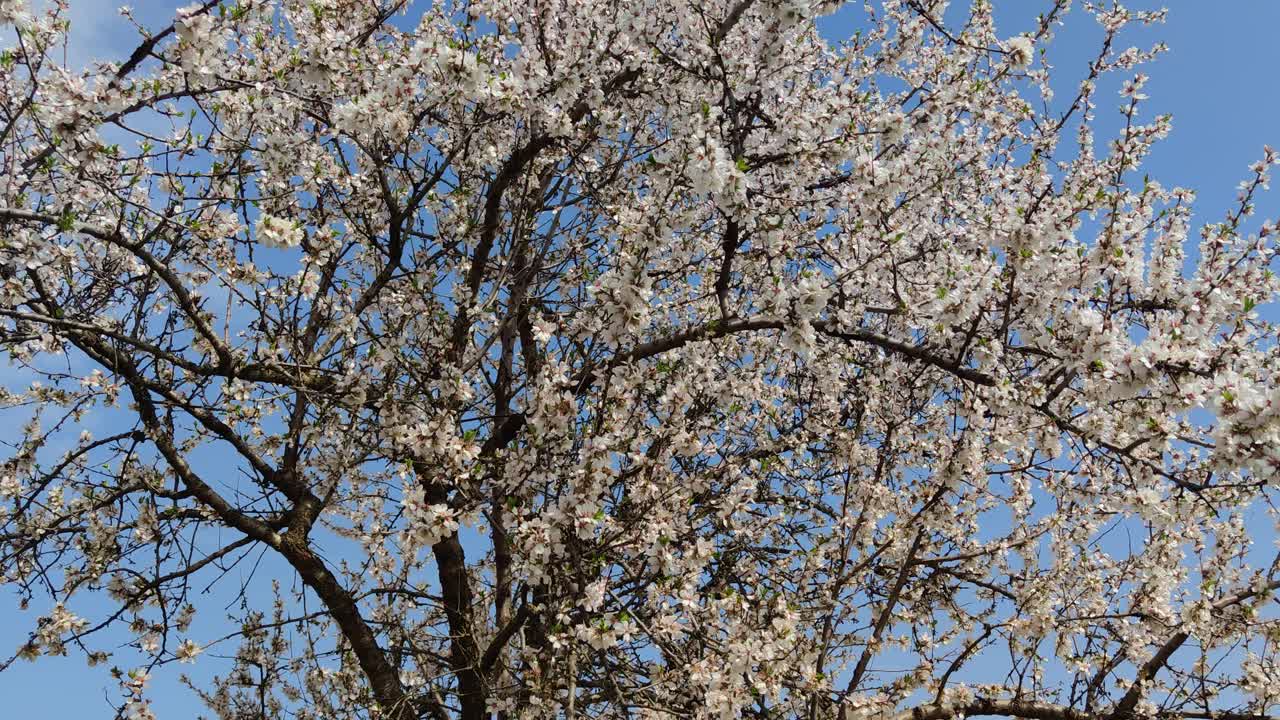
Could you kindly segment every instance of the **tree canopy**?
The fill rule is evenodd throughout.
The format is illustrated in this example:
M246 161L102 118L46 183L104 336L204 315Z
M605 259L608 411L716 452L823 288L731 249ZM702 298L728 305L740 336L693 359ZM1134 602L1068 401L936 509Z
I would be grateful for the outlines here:
M214 719L753 718L952 720L981 715L1047 720L1264 720L1280 701L1274 529L1280 447L1280 352L1264 306L1277 298L1275 225L1250 219L1276 154L1266 148L1221 220L1191 232L1191 192L1144 175L1141 162L1172 121L1147 112L1140 67L1163 49L1122 49L1121 30L1162 17L1111 4L1054 0L1028 28L996 29L991 1L887 0L866 5L857 34L831 43L814 24L839 4L809 0L457 0L410 6L385 0L212 0L177 10L172 26L139 30L138 48L121 62L65 67L66 9L0 0L7 48L0 57L0 343L10 361L0 399L0 582L37 616L10 663L72 653L112 669L120 683L119 717L151 718L146 677L192 661L192 702ZM1066 16L1094 15L1105 38L1086 68L1053 69L1044 52ZM1116 99L1097 90L1108 77L1123 77L1117 133L1098 129Z

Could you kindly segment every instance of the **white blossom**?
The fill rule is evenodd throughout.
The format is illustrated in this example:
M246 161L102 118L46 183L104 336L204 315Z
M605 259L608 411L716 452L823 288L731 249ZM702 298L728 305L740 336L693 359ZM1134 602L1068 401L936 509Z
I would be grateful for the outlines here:
M286 219L264 214L259 219L257 225L257 241L265 247L286 249L300 246L304 236L302 228L295 222Z
M1025 35L1012 38L1006 41L1005 47L1009 60L1010 64L1017 68L1025 68L1033 62L1035 48L1031 38Z

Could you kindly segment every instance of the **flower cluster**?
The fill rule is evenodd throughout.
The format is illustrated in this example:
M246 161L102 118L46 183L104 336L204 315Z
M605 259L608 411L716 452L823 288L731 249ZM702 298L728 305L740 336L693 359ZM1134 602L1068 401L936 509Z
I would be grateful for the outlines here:
M258 242L265 247L271 248L288 249L299 246L304 238L304 232L297 222L275 216L263 214L259 219L257 225L256 237Z

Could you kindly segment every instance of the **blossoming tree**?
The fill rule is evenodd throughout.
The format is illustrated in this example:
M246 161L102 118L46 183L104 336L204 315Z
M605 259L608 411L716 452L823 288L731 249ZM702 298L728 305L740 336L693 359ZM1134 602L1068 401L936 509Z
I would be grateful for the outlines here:
M1019 35L997 31L988 0L946 10L946 0L890 0L868 7L860 33L833 45L813 25L834 4L801 0L463 0L413 8L367 0L213 0L181 9L120 64L62 67L63 12L2 0L7 47L0 59L0 341L7 354L0 520L0 579L36 616L11 661L72 653L118 666L121 716L150 717L145 676L174 661L195 661L209 679L187 681L214 718L912 718L1261 720L1280 703L1273 597L1280 575L1270 544L1280 449L1277 331L1257 310L1276 297L1274 225L1248 220L1276 155L1267 149L1222 221L1189 234L1191 193L1142 176L1140 162L1171 121L1143 113L1139 66L1162 48L1120 50L1122 28L1160 16L1084 2L1106 39L1067 97L1053 98L1045 49L1071 8L1058 0ZM1099 80L1125 78L1118 134L1095 137ZM230 585L239 602L204 608L201 591Z

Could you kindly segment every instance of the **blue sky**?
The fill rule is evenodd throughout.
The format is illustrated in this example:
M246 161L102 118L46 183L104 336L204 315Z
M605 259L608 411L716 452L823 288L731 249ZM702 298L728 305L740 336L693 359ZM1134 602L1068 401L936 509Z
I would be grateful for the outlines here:
M1174 134L1157 146L1145 169L1166 186L1186 186L1198 191L1197 221L1216 221L1234 201L1237 184L1248 175L1247 165L1260 157L1264 142L1280 146L1280 74L1280 46L1271 38L1280 23L1280 4L1271 0L1173 0L1166 25L1125 33L1120 46L1148 46L1158 39L1166 41L1171 49L1160 61L1142 70L1151 77L1147 87L1146 117L1168 112L1174 115ZM110 717L107 701L120 698L117 689L101 668L88 670L80 657L44 659L34 664L19 663L0 675L0 692L6 705L0 716L20 718ZM68 63L75 67L94 59L123 59L136 43L136 34L116 12L120 0L69 0L74 42L68 49ZM1069 84L1058 85L1059 100L1064 102L1101 37L1101 30L1077 8L1053 45L1049 58ZM160 717L192 717L200 710L194 696L174 683L179 668L169 665L156 680L154 697ZM12 597L2 597L0 607L0 654L6 657L26 636L35 614L19 612ZM1034 0L994 0L1004 36L1018 34L1047 3ZM151 28L163 27L182 2L134 1L135 17ZM1119 99L1114 92L1123 77L1117 76L1098 93L1100 127L1115 129ZM856 26L856 14L845 13L823 21L823 30L831 35L849 34ZM1258 204L1259 217L1278 216L1275 193L1269 193ZM1157 8L1160 3L1134 0L1132 8Z

